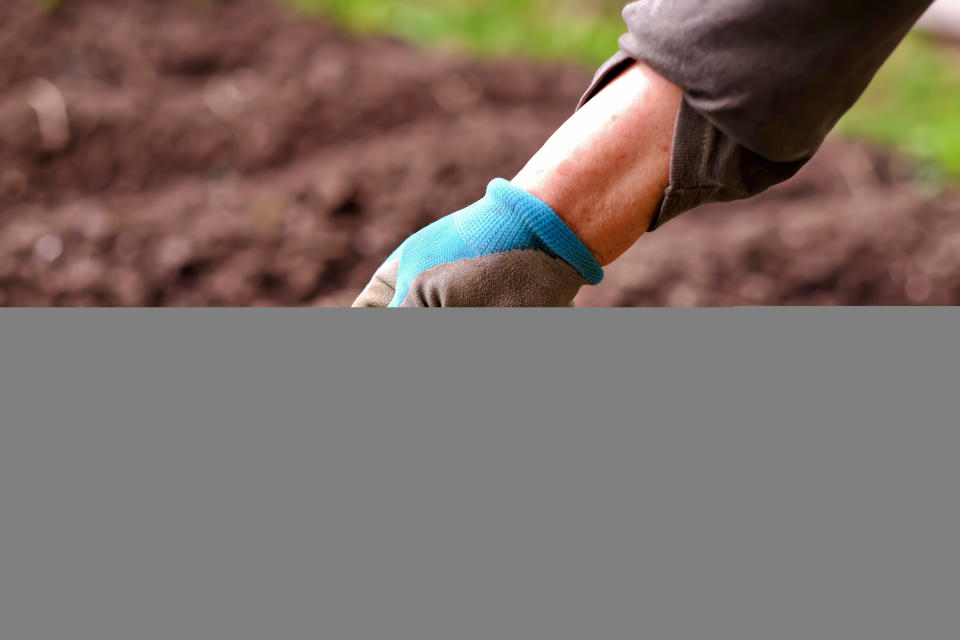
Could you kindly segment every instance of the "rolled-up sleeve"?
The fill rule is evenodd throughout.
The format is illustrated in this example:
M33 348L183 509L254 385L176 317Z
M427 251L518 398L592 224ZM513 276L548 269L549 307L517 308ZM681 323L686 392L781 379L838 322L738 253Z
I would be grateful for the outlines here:
M633 61L640 60L685 91L675 135L671 179L655 228L676 215L705 202L746 198L793 175L815 153L842 115L856 102L880 67L933 0L710 0L644 0L627 5L623 13L628 31L620 40L620 52L601 68L581 104L585 103Z

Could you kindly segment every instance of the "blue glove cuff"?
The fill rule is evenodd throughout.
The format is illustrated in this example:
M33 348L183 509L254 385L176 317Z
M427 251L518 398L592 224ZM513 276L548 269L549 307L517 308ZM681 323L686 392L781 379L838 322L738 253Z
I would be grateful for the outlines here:
M399 260L395 294L389 306L400 306L405 299L412 283L418 275L438 266L462 260L515 251L534 249L567 262L589 283L595 285L603 280L603 271L592 254L549 206L538 198L502 179L496 179L489 184L484 198L460 211L437 221L407 239L387 261Z
M454 214L453 218L461 237L475 246L471 248L479 255L483 255L511 250L528 243L531 236L536 239L537 247L550 255L563 259L576 269L590 285L598 285L604 279L604 272L593 255L555 212L543 201L506 180L498 178L488 184L485 198L473 206ZM504 220L517 220L519 224L505 225ZM520 235L526 236L526 241L521 240Z

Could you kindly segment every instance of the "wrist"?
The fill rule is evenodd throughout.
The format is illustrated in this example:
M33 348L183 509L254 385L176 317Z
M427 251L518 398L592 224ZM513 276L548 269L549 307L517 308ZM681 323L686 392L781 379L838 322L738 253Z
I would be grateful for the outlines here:
M504 217L521 225L534 241L530 248L538 246L551 255L562 259L575 268L588 283L596 285L603 280L603 271L594 254L556 212L540 198L504 179L496 179L490 183L485 197L477 210L467 209L455 215L457 227L474 241L482 237L495 238L500 241L507 236ZM481 245L490 245L489 240L480 240Z
M639 62L626 70L579 110L556 132L513 180L513 184L545 201L589 249L602 266L610 264L630 247L649 229L669 183L672 140L683 92Z
M565 191L561 186L543 181L530 181L521 173L512 183L516 186L523 189L549 205L555 213L581 242L601 267L605 267L615 261L639 236L642 231L636 232L623 230L616 223L618 219L609 217L609 209L601 205L597 205L578 195ZM627 216L619 216L619 219L626 220Z

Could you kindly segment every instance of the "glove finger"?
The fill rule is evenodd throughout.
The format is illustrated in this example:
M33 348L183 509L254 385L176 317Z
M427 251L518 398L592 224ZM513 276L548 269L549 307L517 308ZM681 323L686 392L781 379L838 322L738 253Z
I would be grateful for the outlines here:
M413 281L401 307L558 307L571 306L580 288L588 283L577 270L561 259L552 257L541 251L532 249L512 251L447 263L421 273Z
M353 304L353 308L386 308L394 297L399 267L399 260L393 260L381 266Z

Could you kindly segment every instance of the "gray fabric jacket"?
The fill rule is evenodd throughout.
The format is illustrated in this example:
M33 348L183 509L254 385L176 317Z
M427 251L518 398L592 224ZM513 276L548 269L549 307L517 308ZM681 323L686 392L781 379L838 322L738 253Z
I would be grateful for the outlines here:
M706 202L746 198L792 176L814 155L829 131L862 94L872 77L933 0L643 0L629 4L623 14L629 31L620 39L620 52L601 68L580 105L586 102L634 60L641 60L684 90L685 99L679 114L675 135L670 181L654 229L681 213Z

